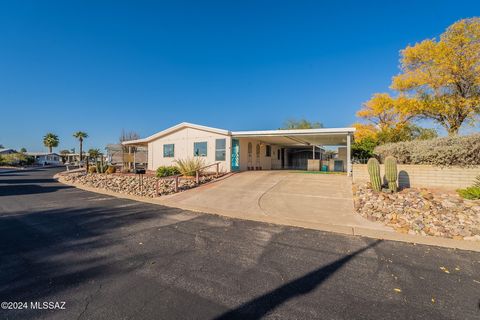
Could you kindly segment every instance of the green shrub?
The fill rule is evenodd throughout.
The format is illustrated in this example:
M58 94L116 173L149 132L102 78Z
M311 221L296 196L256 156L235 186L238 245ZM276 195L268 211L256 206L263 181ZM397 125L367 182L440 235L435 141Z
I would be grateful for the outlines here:
M460 189L456 191L459 193L460 197L461 196L466 199L473 200L475 200L480 199L480 187L478 186L474 186L464 189Z
M180 169L175 166L161 166L157 168L156 173L157 177L164 177L176 175L180 173Z
M480 134L472 134L474 135L445 137L421 141L415 141L392 143L379 146L375 148L374 153L383 160L388 156L392 156L397 158L398 163L407 164L424 164L442 166L449 166L456 165L461 166L480 165Z
M108 165L103 163L103 160L102 162L98 162L96 165L96 172L99 173L106 173L106 172L108 169Z
M175 160L176 163L181 174L185 176L194 176L196 171L201 169L201 168L205 166L204 161L203 159L199 157L194 157L196 158L191 158Z
M25 154L21 153L11 153L13 154L9 154L3 155L0 159L0 163L4 165L15 166L17 166L30 165L34 163L34 158L30 156L26 156Z

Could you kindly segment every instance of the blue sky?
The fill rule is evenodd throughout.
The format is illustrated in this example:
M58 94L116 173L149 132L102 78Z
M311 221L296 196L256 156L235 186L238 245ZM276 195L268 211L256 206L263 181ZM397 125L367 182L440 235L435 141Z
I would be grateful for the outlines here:
M355 111L375 92L387 91L392 77L399 72L399 50L410 44L440 35L447 26L460 19L480 15L480 4L476 1L412 1L236 1L190 1L0 1L0 145L16 148L26 147L30 152L43 150L42 137L47 131L60 135L61 144L58 150L78 146L71 133L80 129L89 133L85 146L103 148L107 143L116 142L122 128L136 131L143 137L183 121L234 130L276 129L288 118L305 118L323 123L327 127L347 126L355 121Z

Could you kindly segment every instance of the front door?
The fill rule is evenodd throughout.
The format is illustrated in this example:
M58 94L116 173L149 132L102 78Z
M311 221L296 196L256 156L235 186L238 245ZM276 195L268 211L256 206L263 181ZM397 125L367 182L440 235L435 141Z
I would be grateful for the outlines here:
M239 148L240 148L238 139L232 139L232 143L231 162L231 169L232 171L236 171L240 169L239 163L240 159Z

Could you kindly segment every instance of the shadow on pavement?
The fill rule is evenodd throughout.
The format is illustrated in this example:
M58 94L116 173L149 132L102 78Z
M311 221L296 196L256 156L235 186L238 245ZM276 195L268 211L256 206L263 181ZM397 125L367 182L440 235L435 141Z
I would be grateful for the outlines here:
M0 197L3 196L27 195L32 194L40 194L44 193L55 192L59 190L73 188L70 186L64 186L60 185L56 186L44 186L33 184L25 184L21 185L10 185L0 186Z
M166 209L161 213L152 205L151 209L140 212L135 208L111 209L99 207L55 209L0 217L0 301L32 301L41 300L49 296L58 294L74 286L86 284L95 279L109 277L116 277L127 274L149 259L159 259L154 252L128 251L120 256L117 251L126 240L122 230L126 227L141 230L145 228L166 228L167 232L175 233L174 226L177 221L170 216L178 214L179 210ZM37 318L40 314L34 310L27 311L20 313L9 313L12 319L22 319ZM174 222L158 226L158 223L169 219ZM0 318L4 318L0 310Z
M379 244L383 240L377 240L371 244L329 264L292 281L261 296L247 302L234 309L227 312L215 318L216 320L237 319L260 319L279 306L289 300L298 296L307 294L312 291L357 255Z

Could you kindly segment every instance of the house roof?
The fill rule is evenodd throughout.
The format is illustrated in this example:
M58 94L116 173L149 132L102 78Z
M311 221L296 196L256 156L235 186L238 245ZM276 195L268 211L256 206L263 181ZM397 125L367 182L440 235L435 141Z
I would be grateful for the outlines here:
M181 123L176 125L159 132L146 138L127 141L122 142L123 145L144 144L157 139L184 128L191 128L209 132L217 133L225 135L230 135L230 131L227 130L210 127L194 124L186 122Z
M59 156L60 155L54 152L50 153L46 152L26 152L23 154L30 156L40 156L55 155Z
M234 137L249 137L258 139L267 143L291 145L341 145L346 143L346 136L354 133L356 129L352 127L340 128L327 128L305 129L272 130L250 131L231 131L183 122L146 138L122 142L125 145L144 145L151 141L167 135L178 130L189 127L200 130L222 134Z
M13 149L9 148L0 148L0 153L14 153L17 152Z

